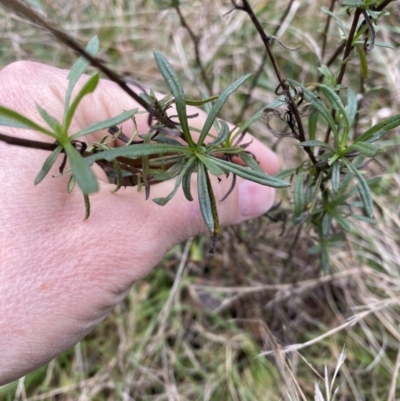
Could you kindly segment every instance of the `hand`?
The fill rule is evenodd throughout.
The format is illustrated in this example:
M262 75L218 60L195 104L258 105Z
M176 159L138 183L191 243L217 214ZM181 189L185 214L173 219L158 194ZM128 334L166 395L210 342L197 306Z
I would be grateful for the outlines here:
M44 181L37 186L32 183L48 154L44 151L13 146L0 143L0 173L2 185L0 223L0 384L5 384L44 364L77 342L102 321L113 306L124 298L133 283L146 275L173 246L193 236L206 231L197 199L188 203L181 190L164 208L149 200L145 202L144 193L132 187L122 188L118 193L110 193L113 188L100 167L94 165L93 169L101 181L99 192L91 196L91 217L85 221L82 195L78 189L69 194L65 191L69 174L55 179L63 155ZM36 103L58 119L62 119L68 71L30 62L17 62L0 71L0 104L14 109L43 124L36 108ZM260 215L270 208L274 199L274 190L238 178L234 191L224 202L217 203L221 225L234 224ZM84 99L71 126L72 133L96 121L111 117L137 105L112 82L102 80L95 92ZM278 157L254 138L248 150L255 154L263 169L271 175L278 171ZM43 141L47 139L40 133L0 126L1 133ZM218 180L213 176L212 181L217 200L222 198L230 187L231 178ZM169 181L151 186L151 198L166 196L172 189L175 182ZM138 120L139 131L146 132L147 115L139 115ZM190 124L200 127L205 119L204 113L200 112L200 116ZM103 132L85 138L90 142L101 139ZM128 134L132 128L127 122L122 129ZM200 110L189 110L189 115Z

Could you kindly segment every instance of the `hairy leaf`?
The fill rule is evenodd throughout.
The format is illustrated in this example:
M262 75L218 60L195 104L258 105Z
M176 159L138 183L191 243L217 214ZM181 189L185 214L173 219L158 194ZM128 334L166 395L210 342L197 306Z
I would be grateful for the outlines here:
M294 190L294 213L295 217L299 217L303 212L304 208L304 173L300 173L297 177L297 178Z

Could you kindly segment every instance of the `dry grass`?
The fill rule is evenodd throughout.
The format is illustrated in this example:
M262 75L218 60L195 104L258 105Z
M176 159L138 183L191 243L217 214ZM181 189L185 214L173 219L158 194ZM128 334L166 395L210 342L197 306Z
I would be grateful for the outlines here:
M45 367L10 385L0 388L0 399L9 400L263 400L323 400L400 400L400 264L398 204L400 200L398 141L393 133L382 145L388 151L376 164L369 164L369 174L383 177L374 188L376 224L371 225L355 220L353 230L341 247L331 249L331 274L322 275L319 259L307 251L314 243L313 234L302 228L296 246L291 248L298 229L289 220L282 234L283 220L273 223L266 217L224 231L215 256L206 255L207 244L205 238L195 238L171 251L160 266L145 279L135 285L129 295L91 335ZM95 33L101 40L104 58L121 71L157 90L165 89L152 57L152 49L156 48L165 54L180 75L187 91L193 97L198 96L198 88L204 88L194 62L193 46L175 11L158 9L153 1L78 1L38 2L47 16L84 43ZM231 3L205 0L181 7L196 34L201 34L200 55L215 94L240 75L257 69L263 55L262 46L244 12L226 15ZM292 53L275 43L275 49L285 71L298 80L310 80L315 74L320 50L319 40L324 21L314 1L294 1L286 19L280 21L288 2L267 2L254 0L253 4L268 31L274 31L290 47L302 46ZM3 65L17 59L32 59L68 68L75 56L54 42L47 34L1 10L3 45L0 49ZM400 97L392 88L400 85L399 50L378 49L372 56L370 86L378 88L364 99L365 125L368 116L375 119L388 108L393 113L399 111ZM284 166L296 165L301 156L293 140L274 142L262 121L253 125L253 133L277 149ZM247 117L273 100L276 81L268 63L253 93ZM379 35L396 45L400 39L395 16L388 17ZM233 122L239 114L244 97L242 93L232 98L224 116ZM290 192L280 192L281 204L276 217L283 218L291 204ZM340 36L333 25L328 49L334 49Z

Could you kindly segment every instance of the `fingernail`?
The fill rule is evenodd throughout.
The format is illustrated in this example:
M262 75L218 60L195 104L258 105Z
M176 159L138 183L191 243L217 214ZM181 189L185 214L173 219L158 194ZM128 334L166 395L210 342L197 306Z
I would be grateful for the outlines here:
M270 187L265 186L249 181L245 180L240 183L239 190L239 212L241 221L256 217L261 215L268 211L272 206L274 201L275 193L275 189Z

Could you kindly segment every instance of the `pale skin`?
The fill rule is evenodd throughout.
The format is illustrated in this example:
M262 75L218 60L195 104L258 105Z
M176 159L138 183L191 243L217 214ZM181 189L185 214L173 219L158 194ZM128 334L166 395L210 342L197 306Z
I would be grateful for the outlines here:
M168 250L188 238L207 231L202 219L197 198L188 203L181 190L165 207L158 206L133 187L123 188L117 193L110 193L113 188L100 167L94 165L94 171L100 179L100 191L91 197L92 210L90 219L84 221L84 207L81 193L76 189L69 195L66 190L68 175L54 179L63 156L42 183L34 187L34 180L48 154L44 151L8 145L0 142L0 171L2 187L0 205L0 385L13 381L47 362L79 341L106 317L111 308L124 298L134 283L144 277L161 259ZM67 71L31 62L17 62L0 71L0 104L14 109L44 124L35 108L37 103L60 121L63 113L63 100L67 84ZM236 187L227 199L217 203L221 226L232 225L263 214L273 205L275 190L238 178ZM71 133L93 122L111 117L137 106L134 101L113 83L102 80L95 92L84 99L73 121ZM248 149L256 156L262 168L269 174L277 173L279 167L278 156L254 138ZM41 134L14 128L0 127L0 133L43 141L52 141ZM166 196L172 189L175 182L169 181L151 186L151 198ZM218 183L216 177L211 177L217 201L222 198L230 187L231 177ZM142 115L138 120L139 130L146 133L147 115ZM191 125L201 127L205 117L201 111L199 117L191 121ZM104 136L103 132L85 138L90 143ZM122 128L128 134L132 126L127 122ZM189 107L188 114L199 112ZM194 177L192 194L196 194Z

